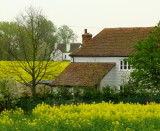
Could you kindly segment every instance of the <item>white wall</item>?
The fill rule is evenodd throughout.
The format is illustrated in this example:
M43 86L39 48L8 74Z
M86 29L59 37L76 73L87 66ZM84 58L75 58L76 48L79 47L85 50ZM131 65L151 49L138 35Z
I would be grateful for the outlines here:
M119 90L120 89L120 85L122 85L126 83L127 83L129 76L129 75L131 71L129 70L127 70L123 71L125 70L120 70L118 66L117 65L111 69L103 78L100 83L100 85L101 89L107 85L110 85L111 87L115 87Z
M63 60L67 60L70 61L71 59L72 58L68 55L71 53L63 53Z
M60 50L55 50L57 51L53 51L50 56L51 60L56 61L62 61L62 56L63 58L62 53Z
M68 44L66 44L66 51L69 52L70 50L70 43Z
M103 87L107 85L113 86L117 86L115 87L119 88L119 86L127 82L129 74L130 74L130 70L121 70L120 67L120 60L126 59L128 57L74 57L74 59L72 59L72 63L74 61L75 63L78 62L86 63L87 62L105 63L116 63L115 67L112 68L104 77L101 81L100 83L100 87Z
M120 64L119 61L120 59L124 59L128 57L74 57L74 61L75 63L78 62L100 62L107 63L105 62L109 63L113 63Z
M68 55L71 53L63 53L59 50L58 50L54 52L52 52L50 56L51 60L56 61L67 61L65 60L70 61L71 59L72 58Z

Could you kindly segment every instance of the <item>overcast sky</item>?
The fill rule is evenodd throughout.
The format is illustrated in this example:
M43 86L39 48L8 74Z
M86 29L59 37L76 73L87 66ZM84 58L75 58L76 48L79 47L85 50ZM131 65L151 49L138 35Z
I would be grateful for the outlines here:
M94 36L98 33L104 28L128 27L140 27L155 26L160 19L160 0L0 0L0 21L14 21L16 16L22 12L27 8L32 5L34 7L42 9L45 16L50 20L58 27L61 25L68 25L78 36L78 42L81 42L81 35L86 27L90 33Z

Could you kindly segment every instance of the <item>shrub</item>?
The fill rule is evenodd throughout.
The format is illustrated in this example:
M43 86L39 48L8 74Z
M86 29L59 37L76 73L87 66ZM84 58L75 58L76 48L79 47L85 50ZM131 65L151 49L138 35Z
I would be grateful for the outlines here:
M1 97L1 101L3 101L3 104L0 105L3 106L2 108L10 109L15 107L16 103L20 100L19 99L21 96L23 92L24 91L20 89L22 88L18 88L15 79L8 77L4 78L1 78L0 81L0 89Z
M58 99L68 100L73 98L73 96L71 90L70 92L68 88L61 86L63 87L57 87L57 91L55 95L56 95L55 98Z
M54 94L51 94L51 87L41 84L42 85L37 85L36 91L36 95L35 98L38 99L44 100L45 99L48 97L50 97Z
M90 100L101 99L102 93L101 94L100 90L98 90L94 87L84 87L82 88L83 90L82 98L85 99Z
M123 97L133 96L137 96L137 87L136 87L132 84L130 83L126 83L128 84L121 85L120 88L121 88L119 94L120 92L120 96Z
M73 86L73 91L74 99L78 99L78 101L81 97L82 98L83 93L83 89L79 87L75 86L74 88Z
M114 101L117 100L118 94L116 91L115 87L110 87L108 84L107 86L102 88L102 98L106 101L110 101L110 100Z

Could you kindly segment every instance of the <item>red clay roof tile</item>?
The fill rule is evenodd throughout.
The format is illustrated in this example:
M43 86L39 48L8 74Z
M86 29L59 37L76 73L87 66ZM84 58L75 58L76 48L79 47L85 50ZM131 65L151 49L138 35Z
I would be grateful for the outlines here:
M71 63L51 84L53 86L95 86L99 84L101 80L115 65L115 63Z
M135 52L133 46L136 42L149 36L149 31L151 31L155 28L153 27L135 27L131 28L108 28L104 29L87 43L87 44L82 45L82 47L77 50L70 55L71 56L104 56L109 57L124 56L128 56Z

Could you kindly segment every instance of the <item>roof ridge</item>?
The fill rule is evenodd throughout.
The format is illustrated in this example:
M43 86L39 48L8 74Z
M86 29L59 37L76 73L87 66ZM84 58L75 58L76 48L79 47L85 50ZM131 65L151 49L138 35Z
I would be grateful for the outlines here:
M154 26L149 26L151 27L145 26L147 27L115 27L111 28L113 27L109 28L105 28L102 30L107 29L131 29L144 28L154 28Z

